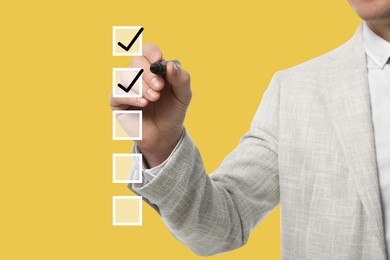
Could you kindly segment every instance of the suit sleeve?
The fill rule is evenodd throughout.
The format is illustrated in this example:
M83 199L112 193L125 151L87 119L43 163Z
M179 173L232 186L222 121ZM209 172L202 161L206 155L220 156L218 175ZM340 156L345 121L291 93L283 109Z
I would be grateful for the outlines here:
M184 132L183 139L159 173L147 184L129 184L128 187L141 197L161 215L163 221L173 235L195 253L199 255L213 255L235 249L245 244L248 240L250 233L275 207L279 202L278 151L279 103L280 86L277 73L273 78L263 97L262 101L251 124L250 130L241 137L239 144L223 161L217 170L208 175L205 170L200 154L188 133Z

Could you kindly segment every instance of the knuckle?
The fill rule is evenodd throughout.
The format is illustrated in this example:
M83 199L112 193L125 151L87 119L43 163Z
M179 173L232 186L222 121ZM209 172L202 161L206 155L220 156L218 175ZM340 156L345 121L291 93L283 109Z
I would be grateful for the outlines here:
M151 73L149 69L150 68L144 68L144 72L143 72L142 76L144 80L145 81L149 83L150 83L150 82L154 76L155 75Z
M162 59L162 54L159 48L155 45L151 43L146 43L144 46L144 51L145 49L144 55L148 60L153 62L158 61Z
M143 91L142 96L142 97L147 98L145 99L150 100L150 95L148 91L149 89L150 88L147 87L143 88L143 89L142 93Z
M190 82L191 78L190 74L188 72L184 71L182 75L182 78L184 82Z
M155 45L153 44L154 43L148 42L144 44L143 48L146 50L153 48Z

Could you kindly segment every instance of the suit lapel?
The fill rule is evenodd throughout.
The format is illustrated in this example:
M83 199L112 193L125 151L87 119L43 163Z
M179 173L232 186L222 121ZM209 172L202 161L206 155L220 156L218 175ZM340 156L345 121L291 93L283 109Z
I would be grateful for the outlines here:
M325 76L326 85L324 91L326 91L327 103L334 127L336 131L349 165L355 185L368 218L374 228L385 255L385 246L383 222L381 207L380 194L376 158L374 135L371 112L371 107L367 73L366 60L362 38L362 24L357 31L351 40L333 52L330 56L332 60Z

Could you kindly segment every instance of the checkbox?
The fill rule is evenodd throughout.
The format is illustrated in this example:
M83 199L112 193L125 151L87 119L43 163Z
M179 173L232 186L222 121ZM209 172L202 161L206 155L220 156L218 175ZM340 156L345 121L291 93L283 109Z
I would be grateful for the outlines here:
M112 68L112 79L113 97L142 97L142 85L143 79L142 81L143 68Z
M142 110L114 110L113 113L113 140L142 140Z
M113 196L113 222L112 222L114 226L142 226L142 196Z
M142 183L142 154L113 154L112 163L113 161L113 183ZM129 175L132 168L134 168L132 176Z
M139 26L113 26L113 43L112 41L113 47L113 56L142 56L142 37L143 27Z

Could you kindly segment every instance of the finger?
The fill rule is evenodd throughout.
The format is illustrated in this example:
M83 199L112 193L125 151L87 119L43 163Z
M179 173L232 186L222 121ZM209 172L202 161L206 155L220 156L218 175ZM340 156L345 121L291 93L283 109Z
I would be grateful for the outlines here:
M161 50L157 46L152 43L146 43L143 47L142 49L143 55L149 62L149 63L153 63L159 61L160 61L164 58L163 57Z
M140 121L139 116L141 116L137 113L138 114L129 113L117 113L116 115L116 119L121 126L124 131L126 132L129 137L139 137L140 135L140 130L139 123Z
M134 98L138 96L138 97L142 97L143 96L139 95L139 93L134 91L131 89L128 93L128 97L134 97Z
M142 96L145 98L149 101L155 102L156 101L160 98L160 92L153 90L143 79Z
M119 109L123 109L131 106L138 107L144 107L148 104L148 100L142 97L113 97L112 93L111 92L110 101L110 105L113 110Z
M163 78L162 77L152 73L150 70L150 67L151 63L144 57L136 57L132 59L131 63L131 67L143 68L144 70L142 77L154 91L161 91L163 88L165 83Z
M120 74L119 79L119 83L126 88L132 84L133 82L133 86L132 86L130 91L138 95L140 91L140 86L142 81L141 78L138 78L136 82L134 84L133 81L134 79L139 72L140 71L122 71ZM115 90L115 94L126 95L127 93L122 89L118 87L116 87Z
M188 72L181 68L176 66L173 62L171 62L171 61L167 63L167 69L165 79L172 85L172 89L179 100L180 101L185 104L188 105L191 99L192 94L190 86L190 75Z
M113 98L117 99L122 98L126 99L130 98L143 97L136 92L132 90L128 91L130 92L121 91L124 93L118 93L119 91L114 92L113 97Z
M164 86L164 82L163 78L152 73L151 73L150 69L150 65L149 61L147 61L145 57L138 57L137 59L133 58L131 65L132 67L143 68L144 70L142 78L143 79L142 92L142 96L149 100L150 101L156 101L159 99L160 95L159 91L161 91L162 90Z

